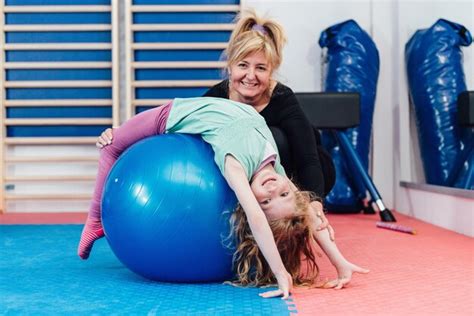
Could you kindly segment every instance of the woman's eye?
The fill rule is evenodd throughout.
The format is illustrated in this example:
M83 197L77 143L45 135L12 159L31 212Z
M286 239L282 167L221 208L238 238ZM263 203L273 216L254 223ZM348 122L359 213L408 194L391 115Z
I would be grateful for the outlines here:
M268 199L263 201L260 203L266 205L270 203L270 199Z
M285 197L289 195L289 192L285 192L280 195L283 197Z

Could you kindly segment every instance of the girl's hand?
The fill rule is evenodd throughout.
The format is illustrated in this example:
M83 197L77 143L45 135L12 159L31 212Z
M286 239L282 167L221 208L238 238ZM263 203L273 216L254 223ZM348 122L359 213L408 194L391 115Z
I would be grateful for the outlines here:
M341 289L351 282L352 274L354 273L358 273L365 274L369 273L369 270L367 269L362 268L354 264L347 262L346 264L341 267L337 268L338 274L338 279L327 282L324 286L324 288L328 288Z
M98 138L96 143L96 147L101 148L111 144L112 143L113 135L113 130L110 128L105 129L102 133Z
M282 299L288 299L290 294L293 287L293 281L291 275L286 271L283 272L279 274L275 274L275 276L277 280L279 289L277 290L268 291L263 293L258 294L264 298L271 298L275 297L282 296Z

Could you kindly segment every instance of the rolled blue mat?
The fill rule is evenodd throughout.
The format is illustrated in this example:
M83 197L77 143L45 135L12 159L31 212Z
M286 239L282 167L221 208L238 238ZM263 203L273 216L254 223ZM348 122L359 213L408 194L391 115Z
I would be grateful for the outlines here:
M379 55L375 44L367 33L353 20L349 20L330 27L322 32L319 39L319 45L323 48L327 48L326 74L324 80L324 92L356 92L360 94L360 123L358 127L348 129L344 132L353 146L367 171L370 139L379 69ZM352 176L345 165L344 158L338 144L332 138L332 134L323 131L323 144L331 154L335 163L337 176L335 186L325 199L328 209L334 211L341 210L341 212L360 211L359 200L365 198L366 193L358 189Z
M421 157L423 164L426 182L430 184L460 187L468 186L469 169L472 168L472 161L459 159L473 134L473 129L459 126L457 120L457 100L460 93L466 90L465 77L462 64L463 60L461 47L470 45L472 41L471 33L462 25L444 19L440 19L429 28L420 30L413 35L406 45L405 49L406 65L411 101L415 110Z

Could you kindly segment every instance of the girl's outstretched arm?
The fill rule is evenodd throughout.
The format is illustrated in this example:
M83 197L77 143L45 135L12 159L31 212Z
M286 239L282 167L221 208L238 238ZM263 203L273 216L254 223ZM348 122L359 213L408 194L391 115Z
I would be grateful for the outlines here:
M225 159L225 177L229 185L235 193L239 202L244 210L251 230L259 248L264 256L276 278L278 282L279 289L275 291L269 291L261 294L262 297L268 297L283 296L282 299L287 299L292 289L292 278L286 270L276 246L273 235L265 215L262 210L251 189L244 170L240 163L233 157L229 155Z
M338 274L338 279L330 281L325 284L325 287L338 289L342 288L350 282L353 273L362 273L364 274L369 272L369 270L360 267L348 261L339 250L335 242L331 239L329 230L318 230L317 228L321 223L322 221L320 217L322 213L322 208L318 208L317 204L311 203L310 206L312 209L311 215L314 229L313 234L317 242L336 269Z

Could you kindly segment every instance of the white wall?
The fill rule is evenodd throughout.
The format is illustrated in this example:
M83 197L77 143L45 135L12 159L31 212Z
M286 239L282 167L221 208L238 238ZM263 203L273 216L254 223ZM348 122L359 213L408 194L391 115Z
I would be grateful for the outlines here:
M416 130L410 124L407 87L405 75L404 48L406 43L416 30L429 27L441 17L462 24L474 34L474 1L470 0L391 0L356 0L352 1L306 0L288 1L278 0L244 0L243 6L255 8L257 12L276 19L284 26L288 37L288 43L284 53L284 60L277 78L298 92L309 91L321 91L321 50L317 42L322 31L331 25L350 19L356 20L359 25L371 35L379 50L381 62L373 126L372 169L372 177L387 206L393 208L406 205L396 201L405 197L399 191L399 181L423 181L423 176L416 141ZM474 45L463 49L465 56L465 70L468 88L474 89Z
M287 34L288 41L284 51L283 62L276 77L297 92L321 91L321 61L320 57L321 51L318 42L321 32L331 25L351 19L356 20L363 29L370 30L370 1L329 1L289 0L285 1L279 0L242 0L243 8L248 7L254 8L260 14L274 19L282 24Z
M401 181L424 183L424 178L418 143L417 132L412 112L410 116L408 95L404 64L404 45L417 29L426 28L433 24L436 19L443 18L464 25L474 35L474 0L461 0L447 1L435 0L433 1L398 1L398 40L397 51L399 63L398 69L399 77L393 80L398 80L398 92L393 100L396 108L396 121L394 125L393 136L398 137L394 148L395 162L394 182L395 208L404 213L434 224L450 229L469 236L474 236L473 224L473 198L463 198L449 195L402 187L397 184ZM462 49L464 54L464 69L467 87L470 91L474 89L474 44Z

